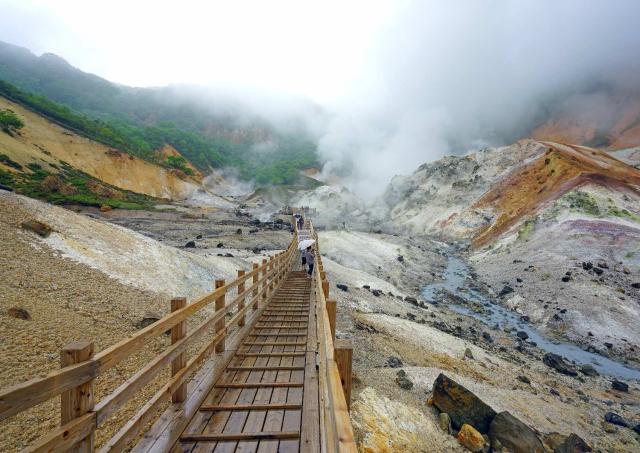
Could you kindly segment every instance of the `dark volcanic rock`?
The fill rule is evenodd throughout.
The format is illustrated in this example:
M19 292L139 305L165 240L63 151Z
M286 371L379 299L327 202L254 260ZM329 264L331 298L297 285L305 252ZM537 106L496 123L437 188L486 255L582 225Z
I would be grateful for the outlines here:
M378 297L383 294L381 290L377 289L375 289L371 291L374 296Z
M406 301L414 305L417 305L418 303L416 298L409 296L407 296L403 299Z
M29 313L26 309L19 307L12 307L7 310L7 314L12 317L18 319L27 320L31 320L31 317Z
M613 412L607 412L604 417L606 422L616 425L624 427L629 427L630 425L628 421L621 416Z
M413 382L406 376L406 372L403 370L398 370L396 378L396 382L400 387L401 388L405 390L410 390L413 386Z
M337 285L336 283L336 287L341 290L347 292L348 290L348 286L346 284L342 284L338 283Z
M498 295L500 297L504 296L513 292L514 291L513 288L507 285L505 285L502 289Z
M511 414L507 411L497 414L491 423L488 434L493 446L496 440L504 447L515 453L544 453L544 447L537 435L533 430Z
M631 287L638 289L640 289L640 282L636 282L638 283L633 283L632 282Z
M516 335L517 335L517 337L523 340L525 340L529 338L528 334L524 331L518 331Z
M566 439L562 444L558 446L554 449L554 453L582 453L591 452L592 448L581 438L572 432Z
M594 267L593 270L597 275L600 275L604 273L603 269L596 267Z
M404 257L401 255L397 257L397 261L402 262L404 262Z
M575 368L571 365L564 361L562 357L556 354L550 353L546 353L543 358L543 363L548 366L554 369L560 373L572 376L576 376L577 372Z
M403 364L400 358L394 356L390 356L389 358L388 356L386 363L388 367L393 368L399 368L403 366Z
M434 404L440 411L448 413L454 425L458 430L465 423L469 424L473 426L482 433L487 433L492 420L496 416L496 412L481 400L474 394L461 385L450 379L441 373L434 382L432 399Z
M363 285L363 289L370 290L370 285Z
M566 275L561 278L562 283L563 282L569 282L571 279L571 277Z
M629 390L628 384L625 383L614 379L611 383L611 388L622 392L628 392Z
M185 244L185 248L196 248L196 245L194 241L189 241Z

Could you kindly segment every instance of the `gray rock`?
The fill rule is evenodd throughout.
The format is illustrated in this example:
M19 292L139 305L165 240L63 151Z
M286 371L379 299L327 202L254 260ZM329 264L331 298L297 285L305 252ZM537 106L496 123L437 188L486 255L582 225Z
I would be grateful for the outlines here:
M470 348L466 348L464 354L464 358L467 359L474 359L473 353L472 352Z
M498 296L501 297L511 293L514 291L513 288L508 285L505 285L499 293Z
M158 321L161 317L160 315L154 312L146 312L142 318L138 323L138 328L142 329Z
M524 331L518 331L516 334L517 337L523 340L525 340L529 338L528 334Z
M474 394L461 385L452 380L441 373L434 382L432 400L434 405L442 412L448 413L452 421L453 426L458 429L465 423L472 425L481 433L487 433L491 422L497 413Z
M403 370L398 370L396 378L396 382L399 386L401 388L405 390L409 390L413 388L413 383L407 376L405 371Z
M196 243L193 241L189 241L185 244L185 248L196 248Z
M543 363L548 366L554 369L560 373L572 376L577 376L577 372L575 368L571 365L564 361L562 357L556 354L550 353L546 353L543 358Z
M449 415L445 412L441 412L439 415L439 425L440 429L441 429L448 434L452 433L451 419Z
M348 286L345 284L337 283L336 286L337 288L342 290L343 291L347 292L348 290Z
M378 289L375 289L371 291L374 296L378 297L384 293L382 291Z
M515 453L544 453L545 451L542 443L537 434L532 429L508 412L504 411L496 415L490 424L489 433L489 437L493 443L498 440L502 446Z
M520 375L516 378L520 381L526 384L531 384L531 383L530 379L526 376L522 375Z
M587 376L591 377L595 377L599 375L597 371L592 365L588 364L585 364L580 367L580 371Z
M393 368L399 368L403 366L403 363L400 358L394 356L390 356L389 358L388 356L386 363L388 367Z

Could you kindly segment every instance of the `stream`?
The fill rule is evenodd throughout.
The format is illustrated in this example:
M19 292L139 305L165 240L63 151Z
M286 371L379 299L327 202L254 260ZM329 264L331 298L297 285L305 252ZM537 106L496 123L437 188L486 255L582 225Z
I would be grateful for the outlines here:
M469 267L459 258L450 255L443 277L444 281L423 286L422 294L426 301L435 301L438 293L444 290L466 301L479 303L488 308L479 313L465 305L452 302L447 305L451 310L477 319L489 326L498 325L502 330L506 327L511 327L514 338L517 331L525 331L529 337L527 341L535 342L539 348L545 351L557 354L579 365L584 364L590 364L601 374L620 378L640 380L640 371L598 354L586 351L575 345L570 343L553 340L545 336L530 324L522 320L519 314L491 301L486 295L468 287L467 278L470 273Z

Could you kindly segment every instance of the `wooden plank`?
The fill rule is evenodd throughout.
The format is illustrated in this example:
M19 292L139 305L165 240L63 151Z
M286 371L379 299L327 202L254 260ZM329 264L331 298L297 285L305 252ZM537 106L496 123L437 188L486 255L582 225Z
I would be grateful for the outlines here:
M248 370L253 371L272 371L287 370L291 371L296 370L304 370L304 367L298 366L278 366L274 367L264 366L231 366L226 368L229 371L244 371Z
M242 298L238 305L238 309L241 310L245 307L245 295L244 297L245 288L244 279L238 284L238 293ZM238 323L239 328L245 326L245 318L244 313ZM239 279L243 278L245 274L244 270L241 269L237 271L238 280Z
M288 342L284 343L272 342L266 341L268 342L257 342L253 341L255 342L244 342L243 345L248 346L272 346L276 345L287 346L295 346L300 345L304 346L307 342Z
M347 408L350 412L352 378L352 367L353 345L351 340L339 339L334 342L335 348L334 356L339 373L340 378L345 400L347 405Z
M260 432L246 433L242 432L238 433L208 433L197 435L185 435L180 438L181 441L219 441L242 440L247 440L256 439L260 440L265 439L271 440L276 439L291 439L298 438L300 434L298 431L291 431L283 432L277 431L279 432Z
M61 394L61 426L65 426L74 420L94 410L94 380L93 379ZM79 341L71 343L61 350L60 361L63 368L67 366L86 361L92 358L94 354L94 343L86 341ZM92 453L94 448L94 428L86 437L78 441L75 446L71 443L66 443L68 447L74 446L74 451L78 453Z
M22 450L21 453L60 453L69 451L69 447L93 434L95 428L96 418L95 413L91 412L74 419L70 422L48 433L44 436L36 441L31 445Z
M302 404L289 404L285 403L279 404L273 404L269 403L267 404L251 403L249 404L229 404L207 405L200 406L200 411L238 411L261 410L286 409L293 410L302 409Z
M306 354L303 352L239 352L235 355L242 356L262 356L271 357L292 356L303 356Z
M304 337L308 334L304 333L253 333L246 336L251 337L300 337Z
M332 340L335 341L336 323L336 300L326 300L326 309L328 317Z
M221 388L256 388L271 387L275 388L288 387L303 387L304 383L302 382L255 382L239 383L229 382L227 383L216 383L214 387Z
M215 303L215 308L216 312L221 312L225 307L225 294L221 294L216 298ZM225 328L225 321L222 317L215 325L215 329L217 334L224 334ZM224 335L222 339L216 346L214 351L217 353L224 352L225 348ZM215 288L217 289L222 287L226 284L224 279L215 279Z
M174 345L186 336L187 328L186 321L182 321L171 328L171 344ZM180 370L186 366L187 357L186 356L186 352L182 351L171 363L171 375L175 376ZM183 402L186 398L186 386L184 383L172 394L171 399L173 403ZM175 298L171 300L171 312L174 312L186 306L187 302L186 298Z

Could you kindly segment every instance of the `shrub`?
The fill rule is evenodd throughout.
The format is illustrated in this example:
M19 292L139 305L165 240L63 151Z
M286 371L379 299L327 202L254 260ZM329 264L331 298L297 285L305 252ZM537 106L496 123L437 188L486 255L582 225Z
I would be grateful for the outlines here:
M5 132L9 133L10 135L14 132L24 127L23 121L12 111L7 109L2 109L4 110L0 110L0 128Z

